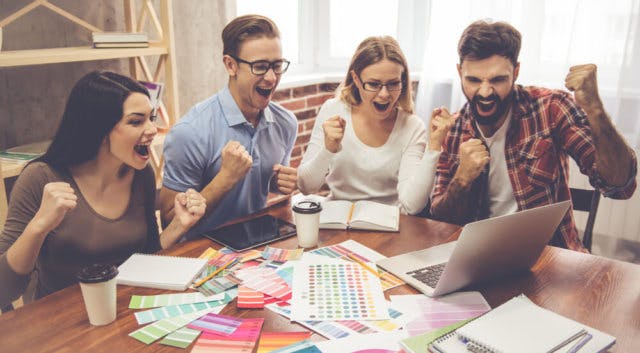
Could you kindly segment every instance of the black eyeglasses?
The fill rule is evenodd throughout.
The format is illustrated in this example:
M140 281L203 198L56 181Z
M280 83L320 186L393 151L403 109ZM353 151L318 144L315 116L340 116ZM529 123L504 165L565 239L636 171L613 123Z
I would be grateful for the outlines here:
M271 62L266 60L259 60L251 62L241 59L235 56L229 55L237 61L243 63L250 65L251 71L254 75L265 75L271 68L275 74L282 74L286 72L288 68L290 63L288 60L282 59Z
M371 81L363 82L363 89L367 91L374 92L378 92L384 87L386 87L388 91L398 91L402 90L403 86L403 81L392 81L384 83L376 81Z

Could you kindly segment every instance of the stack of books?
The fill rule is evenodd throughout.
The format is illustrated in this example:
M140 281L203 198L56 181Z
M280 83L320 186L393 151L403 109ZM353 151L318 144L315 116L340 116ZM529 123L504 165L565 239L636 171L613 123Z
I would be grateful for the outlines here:
M0 162L7 166L14 165L22 165L42 155L47 149L51 142L50 139L46 141L38 142L20 146L18 146L5 150L0 151Z
M92 35L93 48L142 48L149 46L148 34L144 33L114 32L93 32Z

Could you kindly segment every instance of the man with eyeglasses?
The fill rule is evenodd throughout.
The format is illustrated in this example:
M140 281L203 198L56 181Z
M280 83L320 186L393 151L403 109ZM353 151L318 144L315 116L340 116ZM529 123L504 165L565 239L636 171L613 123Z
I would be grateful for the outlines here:
M193 107L170 131L164 142L164 164L163 185L160 194L162 221L170 220L173 214L173 195L189 188L197 189L207 199L207 209L204 217L185 237L193 238L228 221L260 210L265 207L269 191L290 194L296 187L297 169L289 167L290 156L296 139L297 121L293 113L270 101L282 76L288 68L289 62L283 58L279 31L273 20L257 15L245 15L232 20L222 31L223 49L223 62L229 77L228 85L215 95Z
M636 187L636 158L633 151L616 130L605 110L598 94L595 65L578 65L571 68L565 79L565 87L574 92L574 97L563 91L515 84L520 68L518 57L522 37L515 28L504 22L477 21L468 26L463 33L458 45L459 62L458 69L463 91L468 100L459 113L459 118L447 137L438 163L436 182L432 195L431 213L435 218L460 224L489 217L494 217L570 199L568 176L568 156L572 157L597 191L612 199L625 199L631 197ZM577 232L572 212L567 212L550 243L555 246L586 252ZM449 115L445 109L438 113L445 118Z

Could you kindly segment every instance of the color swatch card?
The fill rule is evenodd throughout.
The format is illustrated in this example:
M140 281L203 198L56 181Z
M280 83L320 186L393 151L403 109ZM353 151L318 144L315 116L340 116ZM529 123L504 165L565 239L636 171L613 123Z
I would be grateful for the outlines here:
M187 314L180 316L164 319L153 323L130 333L129 336L134 338L146 344L150 344L159 339L181 328L191 322L206 314L214 309L209 308L204 310Z
M362 335L355 335L340 339L322 341L315 344L323 353L396 353L400 351L401 347L398 342L402 339L407 337L406 331L396 331L388 333L378 333Z
M194 353L251 353L260 335L264 319L262 318L253 318L249 319L236 319L242 322L231 335L220 335L208 332L203 332L196 342L191 352Z
M316 320L320 321L331 320L384 320L390 318L381 285L380 279L357 263L328 259L321 262L311 263L303 261L296 264L293 279L293 290L291 319L295 321Z
M324 256L332 258L339 258L348 261L355 261L349 257L349 254L364 262L374 263L378 260L386 258L385 256L353 240L348 240L341 243L312 250L310 253ZM405 284L402 280L390 273L378 268L379 274L380 272L382 286L384 291Z
M285 347L270 351L270 353L322 353L316 345L312 342L308 340L303 340L305 341L298 342Z
M178 316L193 312L216 307L221 311L228 302L232 300L231 296L226 296L224 299L207 302L188 304L175 305L156 308L148 310L136 312L135 315L137 321L140 325L166 318Z
M413 318L406 321L405 328L411 336L417 335L437 328L444 327L462 320L479 316L492 309L479 291L473 291L471 292L458 292L436 298L432 298L422 295L390 295L392 303L398 307L403 312L413 314Z
M305 331L303 332L262 332L259 342L258 346L257 353L268 353L276 350L280 348L289 346L296 343L309 339L311 335L311 332Z
M262 257L267 260L275 261L281 263L292 260L296 260L300 258L303 252L303 248L300 248L293 250L284 249L271 247L268 244L262 252Z
M129 305L129 309L141 309L150 308L173 305L187 304L212 301L217 300L223 300L226 294L222 293L210 296L206 296L198 292L190 292L188 293L166 294L158 295L144 296L132 295Z
M234 317L212 313L210 313L188 324L188 328L199 330L208 333L216 334L224 336L228 336L235 332L238 327L242 324L242 320Z
M235 270L234 276L242 280L242 285L276 298L285 301L289 300L291 296L291 289L282 277L281 278L273 268L255 267L236 271Z
M184 327L177 330L164 337L159 343L170 346L181 348L185 348L189 346L192 342L196 340L201 333L201 331L191 329Z

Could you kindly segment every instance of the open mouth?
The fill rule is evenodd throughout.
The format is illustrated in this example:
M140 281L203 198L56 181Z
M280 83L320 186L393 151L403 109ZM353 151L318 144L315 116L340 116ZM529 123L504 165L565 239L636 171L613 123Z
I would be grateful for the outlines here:
M373 104L376 110L380 112L383 112L387 110L390 105L390 103L386 103L382 104L382 103L373 102Z
M270 96L273 90L273 89L262 88L260 87L256 87L256 92L265 98Z
M497 104L497 100L493 100L485 101L480 100L478 101L477 102L477 107L480 112L485 113L489 113L494 109Z
M139 155L143 157L147 157L149 154L149 145L147 144L139 144L134 147L134 151Z

